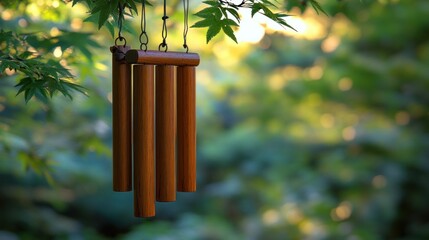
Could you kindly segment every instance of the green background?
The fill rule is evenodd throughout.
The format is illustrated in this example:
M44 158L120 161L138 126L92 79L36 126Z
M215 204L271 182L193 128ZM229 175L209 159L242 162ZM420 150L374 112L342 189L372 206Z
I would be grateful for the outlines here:
M198 161L198 191L194 193L178 193L176 203L157 203L157 216L150 219L133 218L133 199L131 193L114 193L111 186L111 154L110 53L108 49L113 40L106 28L98 31L96 24L80 21L87 16L84 7L47 0L23 3L7 8L1 5L0 28L21 33L39 32L41 38L58 34L55 29L88 32L97 44L91 44L69 36L57 42L41 41L37 45L49 55L59 46L63 53L57 60L65 59L80 83L88 89L89 97L75 93L73 102L59 95L47 104L33 99L26 105L22 96L16 97L15 83L20 76L3 74L0 83L0 239L265 239L364 239L429 239L429 93L429 0L319 1L330 16L318 15L310 8L303 15L293 8L294 17L307 25L301 32L275 31L266 23L265 35L258 43L234 43L226 37L217 37L206 46L204 31L191 29L188 42L192 51L200 53L202 61L197 73ZM182 14L180 10L170 19L169 49L181 49ZM149 9L149 24L152 50L160 43L160 5ZM138 19L128 21L126 39L138 48ZM190 3L193 11L200 5L195 1ZM88 48L89 54L80 48Z

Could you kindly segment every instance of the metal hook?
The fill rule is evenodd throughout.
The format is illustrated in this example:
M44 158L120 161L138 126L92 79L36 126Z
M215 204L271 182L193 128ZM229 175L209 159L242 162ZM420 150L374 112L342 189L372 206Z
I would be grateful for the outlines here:
M118 39L121 43L121 41L125 41L124 42L123 46L125 47L127 43L126 39L124 37L120 36L116 38L115 41L115 46L118 46Z

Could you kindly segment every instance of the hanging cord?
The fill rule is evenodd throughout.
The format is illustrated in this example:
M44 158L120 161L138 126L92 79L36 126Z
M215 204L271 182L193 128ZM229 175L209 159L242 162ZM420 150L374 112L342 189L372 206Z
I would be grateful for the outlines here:
M142 0L141 20L140 29L141 27L141 33L139 37L140 43L140 49L145 51L146 53L147 49L147 46L149 42L149 39L146 30L146 0Z
M184 23L183 38L184 42L183 46L186 50L186 54L187 53L189 52L189 48L187 44L187 36L189 27L188 23L189 9L189 0L183 0L184 18Z
M166 20L169 18L166 13L166 0L164 0L163 3L164 4L163 6L164 14L162 18L163 22L162 35L163 40L161 44L159 46L159 51L161 51L161 48L165 48L165 50L163 51L167 52L168 48L168 46L166 42L166 37L167 39L168 33L166 24Z
M122 34L123 16L123 12L125 7L125 3L122 7L119 3L118 5L119 12L118 23L118 36L115 40L115 45L118 46L118 39L121 43L121 41L124 41L124 45L123 46L125 47L127 42L125 38L120 34Z

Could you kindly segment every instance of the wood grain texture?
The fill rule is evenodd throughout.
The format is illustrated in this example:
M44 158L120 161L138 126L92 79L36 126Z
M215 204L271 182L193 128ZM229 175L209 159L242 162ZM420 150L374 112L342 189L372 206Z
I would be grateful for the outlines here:
M156 67L156 137L156 200L162 202L176 201L176 187L175 182L176 178L175 163L175 93L174 70L174 66L168 65L160 65Z
M129 50L126 55L126 60L130 63L162 65L188 66L195 66L199 65L200 59L198 54L194 53L174 52L153 51L133 50Z
M155 169L154 126L155 128L154 119L155 110L154 103L154 65L134 65L133 70L133 133L134 163L134 215L137 217L150 217L155 216Z
M112 148L113 154L113 191L132 191L132 158L131 151L132 151L131 138L131 66L124 61L124 53L129 50L129 47L115 46L111 47L112 55L112 117L113 139L113 144Z
M178 67L177 70L177 190L183 192L196 192L196 98L195 67Z

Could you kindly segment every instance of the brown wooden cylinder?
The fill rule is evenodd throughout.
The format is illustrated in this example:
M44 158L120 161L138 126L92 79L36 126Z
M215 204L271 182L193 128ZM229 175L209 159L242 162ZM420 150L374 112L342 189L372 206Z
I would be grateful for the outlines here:
M131 152L132 152L131 137L131 66L124 60L125 54L130 48L127 46L114 46L110 48L112 53L112 117L113 139L113 144L112 148L113 154L113 191L132 191L132 159Z
M171 52L153 51L133 50L129 50L126 55L126 60L130 63L146 64L163 65L188 66L197 66L200 61L199 55L195 53Z
M134 65L133 70L133 133L134 163L134 215L137 217L150 217L155 216L155 152L154 143L155 139L154 132L154 115L155 111L154 100L154 65Z
M176 201L176 191L175 180L176 175L175 168L175 99L174 66L168 65L160 65L156 67L156 148L156 200L162 202Z
M177 70L177 190L183 192L196 192L196 92L195 71L195 67L178 67Z

